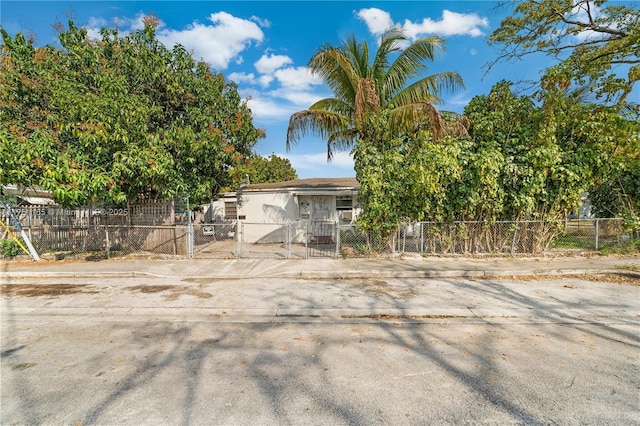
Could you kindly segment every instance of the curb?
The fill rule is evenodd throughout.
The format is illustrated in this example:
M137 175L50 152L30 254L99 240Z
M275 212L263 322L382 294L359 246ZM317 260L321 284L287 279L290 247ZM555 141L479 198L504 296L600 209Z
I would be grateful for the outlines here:
M134 278L145 277L182 279L186 278L239 280L244 279L256 279L261 278L266 279L283 278L309 280L330 279L337 280L382 278L393 279L473 278L513 277L532 276L566 276L589 275L606 275L611 274L627 276L640 279L640 272L631 271L622 269L609 269L554 269L486 270L406 271L389 271L385 270L371 271L347 271L337 272L317 271L252 275L169 275L146 272L33 272L26 271L10 272L0 272L0 278L113 278Z

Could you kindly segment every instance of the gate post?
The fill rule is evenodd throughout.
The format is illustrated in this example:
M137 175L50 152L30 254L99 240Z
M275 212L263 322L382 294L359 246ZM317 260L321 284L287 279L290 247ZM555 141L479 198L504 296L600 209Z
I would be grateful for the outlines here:
M595 223L595 250L597 251L599 248L599 220L600 219L596 218Z
M244 237L244 225L241 221L237 221L236 224L236 258L241 258L242 244L242 240Z

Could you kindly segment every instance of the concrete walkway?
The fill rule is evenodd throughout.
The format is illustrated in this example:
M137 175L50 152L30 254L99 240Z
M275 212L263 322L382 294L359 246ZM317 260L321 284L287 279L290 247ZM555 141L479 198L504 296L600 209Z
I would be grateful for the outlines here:
M570 275L621 272L640 275L640 256L569 256L565 257L535 257L531 258L503 257L474 258L468 257L420 257L373 259L337 259L321 258L301 260L293 259L127 259L113 259L97 261L7 261L0 263L0 280L13 277L121 277L142 276L240 279L245 278L288 278L311 279L372 278L427 278L550 275Z

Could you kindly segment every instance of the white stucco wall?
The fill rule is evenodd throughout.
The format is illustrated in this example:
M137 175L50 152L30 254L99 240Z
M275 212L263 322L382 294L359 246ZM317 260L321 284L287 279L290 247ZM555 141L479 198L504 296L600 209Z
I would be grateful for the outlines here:
M343 224L353 223L359 211L357 194L353 194L353 212L351 220L343 220L341 212L336 210L336 200L335 195L328 196L328 202L324 203L321 210L313 208L314 195L295 195L289 192L266 192L247 192L240 195L230 194L215 201L210 205L205 213L206 220L216 223L223 223L228 222L232 219L225 219L225 202L238 201L237 214L240 219L240 232L244 241L248 243L280 243L289 238L296 242L303 243L308 230L312 239L318 231L312 226L307 229L307 221L319 221L339 222ZM298 205L309 201L310 205Z

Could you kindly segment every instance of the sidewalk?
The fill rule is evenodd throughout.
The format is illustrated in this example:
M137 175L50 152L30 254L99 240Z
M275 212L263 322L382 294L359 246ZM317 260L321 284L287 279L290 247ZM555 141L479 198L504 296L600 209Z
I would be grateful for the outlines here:
M99 321L117 318L121 320L168 320L218 322L373 322L383 319L423 323L448 321L471 322L484 321L549 322L622 321L629 324L638 324L638 296L640 289L637 285L585 284L578 275L628 274L640 280L640 257L496 258L443 257L438 258L370 259L314 259L302 260L246 259L134 260L6 262L0 264L0 283L7 286L2 311L10 317L83 318ZM467 280L462 278L499 277L515 277L517 280ZM537 275L541 280L527 280L524 286L517 278ZM66 286L60 291L58 284Z
M338 259L318 258L302 260L292 259L135 259L128 260L114 259L95 261L58 261L22 262L8 261L0 262L0 279L15 277L120 277L143 276L240 279L245 278L295 278L299 279L386 278L424 278L545 275L568 275L622 272L640 276L640 256L572 256L568 257L532 257L528 258L498 257L477 258L467 257L445 257L366 259Z

